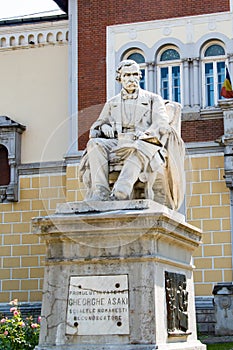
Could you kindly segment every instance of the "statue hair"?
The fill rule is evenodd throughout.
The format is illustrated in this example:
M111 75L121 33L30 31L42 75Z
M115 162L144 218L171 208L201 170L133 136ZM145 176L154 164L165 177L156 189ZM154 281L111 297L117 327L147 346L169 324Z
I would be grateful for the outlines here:
M123 67L135 65L138 66L139 72L139 76L140 80L142 78L142 74L140 68L140 67L136 61L129 59L125 60L124 60L120 62L117 68L116 73L116 81L121 82L121 71Z

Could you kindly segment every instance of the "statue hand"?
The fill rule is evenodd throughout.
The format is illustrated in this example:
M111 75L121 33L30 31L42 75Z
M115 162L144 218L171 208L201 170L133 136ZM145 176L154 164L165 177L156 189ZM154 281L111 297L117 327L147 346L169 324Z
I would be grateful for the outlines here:
M114 138L114 132L113 128L109 125L107 124L103 124L101 127L101 129L105 136L109 138Z
M89 138L96 138L100 137L101 133L100 131L95 129L91 129L89 134Z
M167 127L160 127L159 130L160 135L162 136L166 134L170 134L171 130L171 128L169 127L165 128Z

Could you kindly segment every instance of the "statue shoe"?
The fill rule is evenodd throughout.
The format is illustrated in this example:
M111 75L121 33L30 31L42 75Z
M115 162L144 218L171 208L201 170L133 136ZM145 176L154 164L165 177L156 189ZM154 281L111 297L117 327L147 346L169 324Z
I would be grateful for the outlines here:
M110 199L113 200L125 200L129 199L129 195L123 192L119 191L113 191L111 195L110 194Z
M109 192L105 190L101 191L102 190L96 190L96 192L95 190L89 200L92 201L109 201L110 199L110 194Z

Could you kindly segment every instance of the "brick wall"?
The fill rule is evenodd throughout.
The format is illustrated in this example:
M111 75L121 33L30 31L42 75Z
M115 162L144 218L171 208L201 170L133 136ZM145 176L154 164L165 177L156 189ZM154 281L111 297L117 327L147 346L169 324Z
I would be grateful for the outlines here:
M211 119L207 120L184 121L182 123L182 139L186 142L195 142L214 141L218 138L224 134L223 119Z
M161 0L157 2L153 0L148 0L134 1L130 0L126 1L120 0L116 1L112 0L83 0L78 2L79 6L79 25L78 29L79 45L79 109L83 110L91 106L95 106L105 102L106 94L106 26L125 23L155 20L185 16L228 11L230 10L229 0L170 0L168 5L167 0ZM80 118L79 125L81 129L79 144L80 149L84 149L87 138L87 132L84 136L83 126L84 120ZM87 123L91 124L90 120L95 120L98 115L93 114L85 118ZM93 91L98 91L98 93L93 94Z

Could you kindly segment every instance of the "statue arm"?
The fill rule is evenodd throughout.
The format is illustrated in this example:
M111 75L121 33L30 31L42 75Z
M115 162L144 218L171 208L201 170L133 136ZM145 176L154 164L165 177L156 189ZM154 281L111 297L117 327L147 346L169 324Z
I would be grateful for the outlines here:
M99 137L103 136L103 135L110 138L114 137L114 132L111 125L110 120L110 103L108 102L106 102L101 113L100 114L97 120L93 124L90 129L90 138Z
M165 141L170 132L171 128L169 124L169 117L167 113L164 101L161 96L157 95L152 95L151 102L151 123L150 127L146 130L144 132L145 137L154 137L158 139L162 144L165 144L164 140Z
M169 123L169 117L166 111L166 109L164 101L161 96L157 95L154 95L152 99L152 123L149 129L147 130L158 130L163 128L168 129L170 128Z

